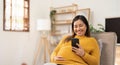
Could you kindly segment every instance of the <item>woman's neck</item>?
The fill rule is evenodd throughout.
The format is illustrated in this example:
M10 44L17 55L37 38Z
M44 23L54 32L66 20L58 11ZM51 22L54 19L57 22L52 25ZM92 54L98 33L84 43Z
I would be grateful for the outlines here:
M85 35L81 36L77 35L75 35L75 38L82 38L87 37Z

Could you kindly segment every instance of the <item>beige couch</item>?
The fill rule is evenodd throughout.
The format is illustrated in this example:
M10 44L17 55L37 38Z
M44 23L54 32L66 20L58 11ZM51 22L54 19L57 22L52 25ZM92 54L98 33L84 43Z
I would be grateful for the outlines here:
M115 33L113 32L105 32L101 33L94 33L91 35L97 39L97 40L101 40L102 41L102 45L101 58L100 65L115 65L115 48L117 41L117 37ZM56 46L57 45L52 46L55 48Z
M115 65L115 46L117 42L117 37L115 33L113 32L106 32L102 33L95 33L91 35L94 36L98 41L100 39L102 41L102 45L101 58L100 65Z

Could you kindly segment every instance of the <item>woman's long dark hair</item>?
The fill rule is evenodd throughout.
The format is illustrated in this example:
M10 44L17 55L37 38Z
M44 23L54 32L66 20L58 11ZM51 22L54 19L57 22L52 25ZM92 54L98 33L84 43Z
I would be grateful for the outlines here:
M78 15L73 19L72 24L72 35L67 37L65 40L67 42L71 40L71 38L74 38L76 34L75 35L74 28L74 23L78 20L82 20L84 24L85 24L87 28L85 34L85 36L90 37L90 33L89 26L87 19L86 20L85 16L81 15Z

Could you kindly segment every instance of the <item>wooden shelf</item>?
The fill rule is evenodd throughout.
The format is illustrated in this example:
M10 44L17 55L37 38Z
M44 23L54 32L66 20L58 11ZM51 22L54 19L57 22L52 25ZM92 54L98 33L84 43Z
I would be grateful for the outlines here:
M51 35L56 36L60 36L68 33L53 33L55 32L51 33Z
M53 23L53 24L58 25L66 25L71 24L71 21L73 20L58 20L54 22Z
M53 32L53 33L50 34L53 36L61 36L63 34L59 34Z
M59 22L58 23L54 23L52 24L59 25L67 25L72 23L65 23L67 22L63 23Z
M73 14L71 13L75 14L77 12L74 11L70 11L72 12L64 12L56 13L56 15L65 14Z
M59 33L62 32L63 32L65 31L59 28L61 28L66 27L66 32L67 30L70 34L72 32L70 27L72 23L72 19L77 15L80 15L81 14L86 16L89 21L89 19L90 13L89 15L90 11L90 8L80 9L78 9L78 5L77 4L74 4L70 5L61 7L57 7L53 8L51 6L51 10L55 10L56 12L54 15L55 20L54 18L55 21L52 21L52 28L54 32L53 31L52 35L62 35L66 33ZM58 31L57 32L58 28L60 31L61 32Z
M55 21L52 21L53 26L52 30L53 28L52 35L58 36L66 34L71 31L69 30L72 22L73 17L75 17L76 13L76 11L78 8L77 4L74 4L70 5L61 7L51 8L51 10L55 10L56 11L55 16ZM60 26L63 27L67 26L65 27L69 29L66 29L66 32L60 29L59 29ZM58 31L57 32L58 29L60 30ZM57 28L57 27L58 27L58 28Z

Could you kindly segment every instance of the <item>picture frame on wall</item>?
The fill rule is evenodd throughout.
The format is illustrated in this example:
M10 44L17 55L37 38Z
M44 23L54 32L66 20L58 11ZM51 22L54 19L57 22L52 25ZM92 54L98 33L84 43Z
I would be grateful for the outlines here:
M84 9L79 9L76 11L76 15L84 15L86 17L89 22L90 18L90 8L86 8Z

